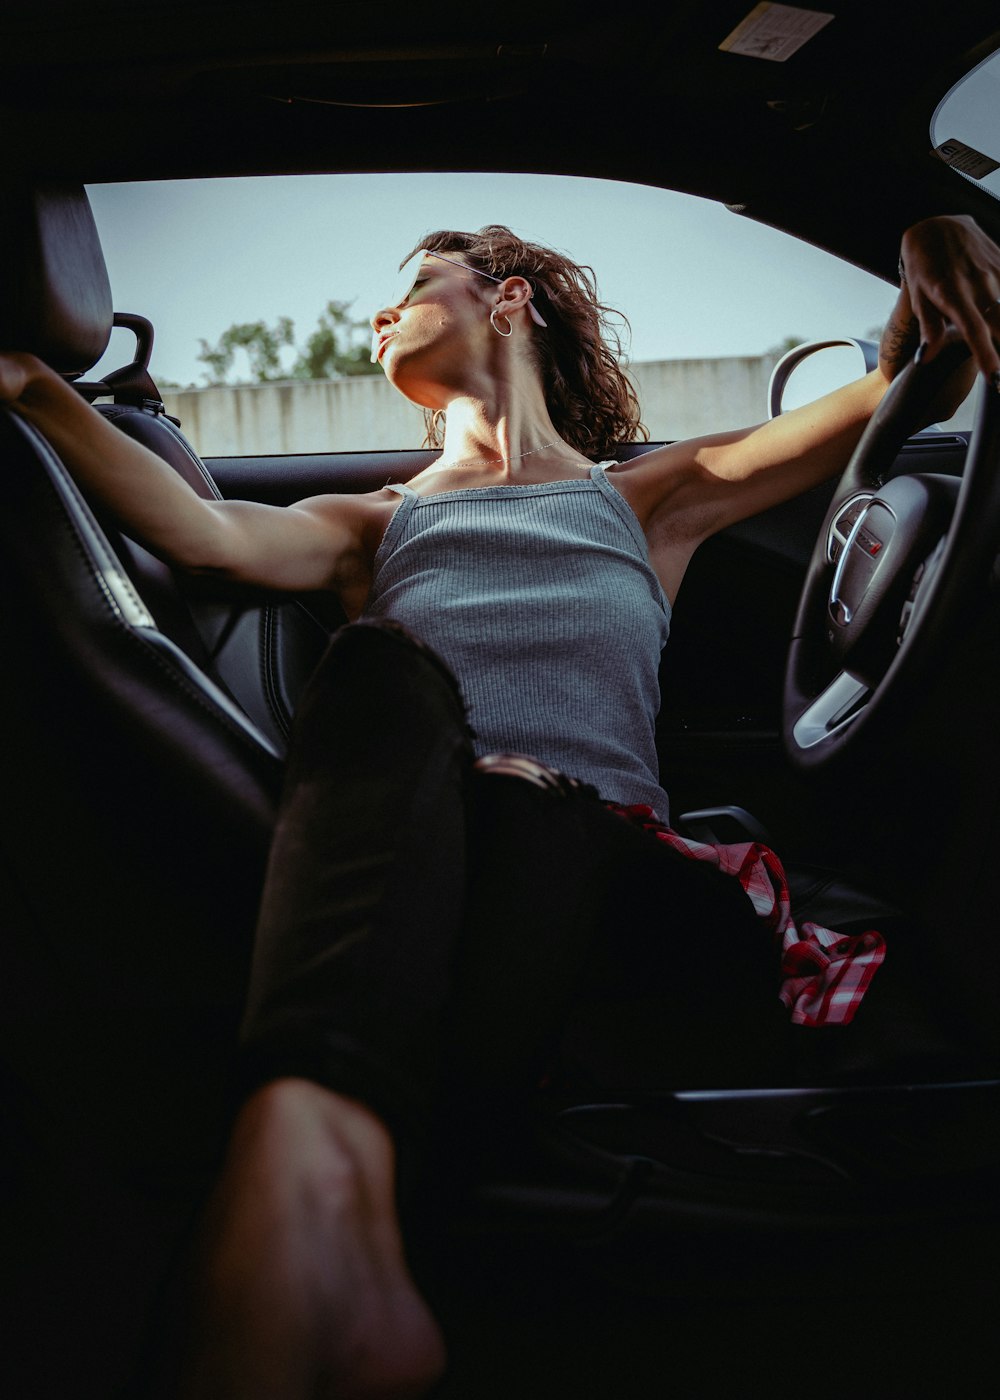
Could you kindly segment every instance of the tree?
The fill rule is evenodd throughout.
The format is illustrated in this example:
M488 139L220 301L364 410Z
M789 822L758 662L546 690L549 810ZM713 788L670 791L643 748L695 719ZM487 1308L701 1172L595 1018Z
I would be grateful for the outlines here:
M780 357L790 350L803 343L802 336L786 335L781 342L771 347L763 353L768 356Z
M291 374L297 378L318 379L346 375L350 376L378 372L378 367L370 363L370 327L366 321L350 318L352 302L330 301L319 318L317 326L308 338L304 350L298 355Z
M281 349L294 346L294 323L290 317L280 317L272 327L261 321L233 324L224 332L214 348L202 339L198 359L207 366L207 377L211 383L261 383L290 378L319 379L379 372L370 362L368 322L350 317L351 302L330 300L289 370L282 367ZM249 361L250 379L232 377L238 350L245 350Z
M250 382L267 382L285 377L281 367L280 353L281 347L293 345L294 323L289 317L280 317L275 326L269 327L262 321L234 324L225 331L214 349L202 338L198 359L208 366L210 381L216 383L225 382L230 374L237 350L242 348L247 352L252 378Z

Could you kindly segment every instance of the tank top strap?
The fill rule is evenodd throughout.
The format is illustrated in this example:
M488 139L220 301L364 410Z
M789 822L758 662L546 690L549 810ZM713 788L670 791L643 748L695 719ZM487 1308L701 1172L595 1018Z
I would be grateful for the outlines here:
M607 479L606 472L608 468L618 465L616 461L606 461L593 466L590 473L591 479L607 497L633 537L644 559L648 562L648 543L640 523L632 508L620 491Z
M406 483L387 483L385 488L401 496L401 500L389 520L373 560L373 566L376 572L384 560L393 550L398 542L407 520L415 505L421 499L418 493Z

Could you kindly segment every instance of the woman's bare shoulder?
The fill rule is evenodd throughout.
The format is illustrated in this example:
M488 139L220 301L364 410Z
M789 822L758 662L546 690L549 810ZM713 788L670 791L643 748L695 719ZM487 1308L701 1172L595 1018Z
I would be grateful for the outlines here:
M653 448L627 460L605 467L606 475L629 503L643 523L662 503L665 495L685 481L695 463L699 444L695 441L682 441Z
M692 456L697 449L698 440L672 442L646 449L628 459L611 463L605 467L606 472L617 479L635 481L654 473L659 472L677 462Z
M361 521L379 518L385 515L391 515L400 502L401 494L387 486L374 491L357 493L340 493L332 492L305 498L295 503L293 509L306 512L320 518Z

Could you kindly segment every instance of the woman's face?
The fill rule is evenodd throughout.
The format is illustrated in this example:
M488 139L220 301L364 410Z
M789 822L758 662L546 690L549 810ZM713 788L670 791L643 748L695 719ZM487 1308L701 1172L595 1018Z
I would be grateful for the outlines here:
M373 355L392 384L409 399L423 407L444 408L452 393L468 385L471 372L481 363L489 344L489 312L494 288L471 269L465 270L457 253L447 253L448 261L424 254L417 266L415 279L407 295L395 305L383 308L372 317Z

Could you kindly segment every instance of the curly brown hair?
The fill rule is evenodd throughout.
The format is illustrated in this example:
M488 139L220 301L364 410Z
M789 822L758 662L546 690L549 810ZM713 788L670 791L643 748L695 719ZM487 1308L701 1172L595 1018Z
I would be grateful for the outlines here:
M566 442L587 457L602 457L617 443L649 439L634 388L620 365L621 341L615 322L628 328L627 318L599 301L594 271L549 248L525 241L504 225L487 225L476 233L442 230L426 234L407 257L423 248L433 252L459 252L471 267L497 278L521 275L533 285L535 303L547 324L547 330L532 326L532 344L553 423ZM427 446L441 446L444 412L427 410Z

